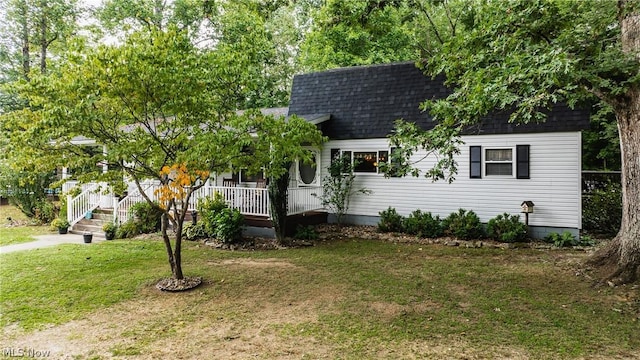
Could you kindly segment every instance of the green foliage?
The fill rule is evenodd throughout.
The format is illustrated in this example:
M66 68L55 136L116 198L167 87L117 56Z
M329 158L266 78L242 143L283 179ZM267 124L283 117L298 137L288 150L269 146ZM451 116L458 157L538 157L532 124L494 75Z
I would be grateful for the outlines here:
M50 184L55 181L55 176L53 172L48 172L16 171L7 166L0 167L0 194L8 198L11 204L17 207L29 218L33 218L39 222L45 224L51 221L55 216L55 208L47 199L47 190Z
M414 9L408 1L392 1L330 0L325 2L315 15L312 29L307 35L301 47L301 62L305 67L315 70L323 70L331 68L414 60L417 58L417 48L414 43L412 25L408 20L414 18Z
M113 222L108 222L103 225L102 229L105 234L106 238L114 238L117 232L118 226Z
M131 219L119 225L116 231L115 237L119 239L127 239L132 238L140 234L140 229L137 223L132 219Z
M244 218L240 211L236 209L224 208L215 215L215 237L220 241L227 244L234 243L240 240L243 226L244 224Z
M40 224L45 224L51 221L55 218L56 214L56 208L52 201L46 200L37 203L36 205L34 217Z
M520 215L511 215L507 213L497 215L497 216L489 220L487 224L487 236L498 241L509 243L527 241L527 226L520 221Z
M435 217L429 212L424 213L419 210L415 210L404 220L403 225L404 232L423 238L436 238L442 236L443 232L442 224L440 218L436 215Z
M583 195L583 203L582 207L583 215L583 228L586 230L612 236L616 234L620 228L622 213L622 196L621 185L617 183L611 182L603 189L598 189L587 195Z
M66 229L70 226L69 222L65 219L61 218L55 218L51 223L51 228L57 230L61 230Z
M575 246L579 245L579 241L570 231L565 231L561 234L554 232L551 233L545 237L545 241L552 243L557 247L562 247Z
M207 233L204 226L203 222L196 223L198 224L189 223L184 226L182 230L184 239L191 241L194 241L202 239L207 238Z
M129 215L138 228L138 233L152 233L160 230L161 224L162 211L157 206L157 204L153 205L145 201L139 202L132 205L129 210Z
M328 175L324 176L322 180L322 193L319 197L323 206L329 209L336 216L338 224L342 224L343 218L347 214L350 204L351 197L355 194L363 194L367 195L371 193L370 190L363 188L356 190L353 187L356 175L354 173L355 164L351 163L351 156L337 154L336 158L332 159L331 163L328 168Z
M380 218L378 223L377 228L379 232L403 232L403 227L404 217L397 213L396 209L389 207L388 209L383 211L379 212Z
M197 206L199 216L200 216L202 226L205 232L208 237L214 237L216 233L216 218L217 214L228 207L225 201L224 197L221 193L215 192L213 198L208 197L200 199Z
M457 238L468 240L482 238L484 234L484 229L477 214L471 210L459 209L460 211L451 213L448 217L443 220L443 226L445 234L453 236Z
M294 235L294 238L300 240L317 240L318 238L318 233L315 228L316 227L310 226L298 225L298 226Z
M219 193L215 193L213 198L205 198L198 202L198 210L201 220L196 229L191 229L196 235L202 233L203 237L214 237L224 243L233 243L238 241L241 237L242 228L244 224L244 218L238 209L230 209L226 203L223 195Z

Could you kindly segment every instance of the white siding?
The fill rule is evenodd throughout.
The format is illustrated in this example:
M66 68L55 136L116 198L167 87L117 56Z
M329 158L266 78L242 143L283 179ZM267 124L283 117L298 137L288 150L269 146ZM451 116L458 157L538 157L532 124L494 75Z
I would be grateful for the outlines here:
M355 195L352 199L349 214L374 216L391 206L405 216L418 208L444 217L460 208L476 211L483 223L500 213L520 214L520 204L527 199L535 203L534 213L530 215L529 224L535 226L560 227L581 229L581 199L580 188L581 166L581 136L579 132L559 132L552 133L466 136L462 138L461 154L456 157L458 164L458 173L454 182L450 184L445 181L434 182L423 177L385 178L380 174L357 174L356 179L356 188L364 187L373 191L371 195ZM513 148L513 160L515 161L515 145L530 145L530 179L516 179L514 171L514 177L494 176L485 176L484 171L485 148L506 147ZM322 169L329 165L331 148L356 151L388 150L388 139L378 139L348 140L334 140L325 144L322 157ZM482 146L483 177L479 179L469 179L469 146ZM433 162L431 156L419 165L424 170L429 169ZM417 154L416 159L422 156Z

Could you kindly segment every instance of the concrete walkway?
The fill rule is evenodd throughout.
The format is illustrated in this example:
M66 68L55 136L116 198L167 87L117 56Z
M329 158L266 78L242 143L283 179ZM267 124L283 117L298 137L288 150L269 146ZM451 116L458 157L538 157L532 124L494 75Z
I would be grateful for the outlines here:
M49 234L33 236L36 240L31 242L10 245L0 246L0 254L11 253L11 252L36 249L64 244L76 244L91 245L84 243L82 235L67 233L69 234ZM105 241L105 239L94 235L92 241L93 243Z

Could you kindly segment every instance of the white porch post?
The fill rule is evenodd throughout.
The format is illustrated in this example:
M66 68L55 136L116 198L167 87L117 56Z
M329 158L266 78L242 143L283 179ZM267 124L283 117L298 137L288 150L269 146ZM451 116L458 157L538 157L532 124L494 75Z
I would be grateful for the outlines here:
M115 208L114 204L116 204L114 195L112 189L105 183L101 184L101 189L106 188L110 189L108 193L100 192L100 198L99 207L104 208ZM102 174L107 173L108 169L108 163L104 160L101 165L102 167ZM103 155L107 156L107 147L103 145Z

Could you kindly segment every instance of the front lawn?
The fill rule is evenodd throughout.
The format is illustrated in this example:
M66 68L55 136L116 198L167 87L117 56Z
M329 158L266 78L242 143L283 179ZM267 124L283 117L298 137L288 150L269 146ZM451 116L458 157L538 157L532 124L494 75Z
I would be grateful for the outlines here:
M48 233L50 230L48 226L15 226L25 224L29 222L29 219L14 206L8 205L0 205L0 246L15 244L34 241L33 235L39 235Z
M51 232L48 226L31 226L9 227L0 225L0 246L29 242L36 239L32 236L44 234Z
M246 252L220 251L198 243L185 243L184 274L202 276L206 283L193 291L175 294L158 292L154 287L156 281L170 273L163 245L158 240L108 241L87 246L72 245L0 255L2 348L40 345L78 359L120 357L148 359L155 358L342 358L346 359L377 358L531 358L634 358L640 356L640 300L637 287L594 287L583 275L576 276L585 253L571 250L496 249L407 244L358 239L322 243L310 248Z

